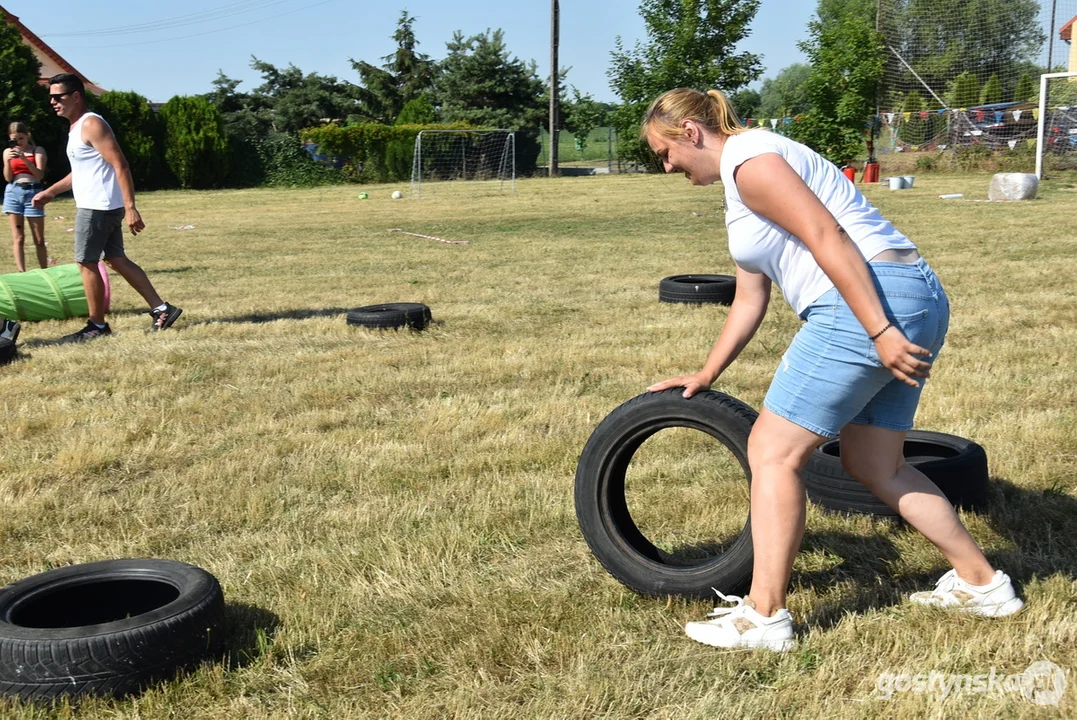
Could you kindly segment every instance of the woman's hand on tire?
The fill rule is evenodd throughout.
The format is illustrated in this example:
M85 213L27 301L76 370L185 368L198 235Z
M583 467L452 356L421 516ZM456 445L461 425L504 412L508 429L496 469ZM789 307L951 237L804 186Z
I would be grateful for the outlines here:
M910 342L898 328L892 326L874 340L877 352L881 363L890 370L894 377L913 387L919 387L919 383L914 378L930 378L931 363L924 358L931 358L931 351Z
M659 382L647 388L648 391L655 392L671 388L680 387L684 387L683 397L689 398L701 391L709 389L714 380L702 371L694 374L676 377Z

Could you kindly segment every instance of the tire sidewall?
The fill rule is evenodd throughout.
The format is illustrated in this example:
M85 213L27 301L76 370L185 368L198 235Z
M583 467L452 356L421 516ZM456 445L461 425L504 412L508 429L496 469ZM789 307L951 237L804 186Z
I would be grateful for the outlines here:
M694 429L709 435L731 451L744 471L750 488L750 472L747 462L747 438L754 420L754 410L730 397L710 390L685 400L680 388L655 393L646 393L621 405L597 426L582 451L576 475L575 500L578 521L586 542L603 567L631 589L650 595L708 596L716 584L729 589L741 585L750 575L753 555L749 517L735 540L718 555L694 565L669 565L647 556L639 546L637 535L647 544L652 545L635 524L624 501L625 472L633 456L646 439L665 429L679 427ZM740 406L741 413L722 413L730 401Z
M29 577L0 589L0 638L33 642L65 641L127 633L136 629L156 625L189 612L211 596L221 592L219 582L203 569L179 561L122 559L67 566ZM16 625L10 622L10 614L17 607L54 592L99 582L104 580L151 580L173 586L179 593L175 599L162 607L122 620L92 625L58 628L39 628Z

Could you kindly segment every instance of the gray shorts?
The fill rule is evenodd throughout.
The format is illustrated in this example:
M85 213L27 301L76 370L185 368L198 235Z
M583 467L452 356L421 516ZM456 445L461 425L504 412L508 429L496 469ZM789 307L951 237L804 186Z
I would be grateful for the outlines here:
M104 258L121 257L125 255L123 240L123 222L125 215L125 208L119 208L112 210L93 210L80 208L76 210L75 233L75 262L97 262Z

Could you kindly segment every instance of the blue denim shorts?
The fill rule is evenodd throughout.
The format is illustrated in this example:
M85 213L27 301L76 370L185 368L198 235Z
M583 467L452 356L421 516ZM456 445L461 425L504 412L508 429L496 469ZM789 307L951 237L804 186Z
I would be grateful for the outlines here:
M838 291L832 288L808 307L801 316L805 321L782 359L764 401L766 409L826 438L836 437L843 426L852 423L903 431L911 429L925 378L915 378L921 387L914 388L896 379L880 361L874 344ZM937 277L922 257L914 264L872 262L868 266L886 315L912 343L931 350L930 362L934 362L944 342L949 323L949 301Z
M33 197L44 189L44 185L36 182L32 188L13 183L8 183L5 189L3 200L3 212L7 214L22 215L26 217L45 217L44 209L33 207L32 202Z

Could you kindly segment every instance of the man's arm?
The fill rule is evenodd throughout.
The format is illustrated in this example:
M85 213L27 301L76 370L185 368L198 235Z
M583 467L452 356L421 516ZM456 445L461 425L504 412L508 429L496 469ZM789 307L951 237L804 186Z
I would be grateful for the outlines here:
M63 193L71 190L72 182L72 177L70 173L61 180L53 184L48 188L36 194L31 202L34 207L41 208L57 196Z
M127 224L134 236L146 227L136 207L134 186L128 163L109 126L94 115L85 119L82 124L82 138L84 142L95 148L110 165L114 168L124 201Z

